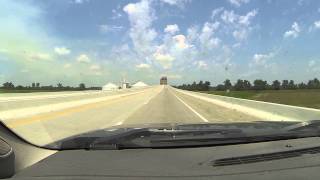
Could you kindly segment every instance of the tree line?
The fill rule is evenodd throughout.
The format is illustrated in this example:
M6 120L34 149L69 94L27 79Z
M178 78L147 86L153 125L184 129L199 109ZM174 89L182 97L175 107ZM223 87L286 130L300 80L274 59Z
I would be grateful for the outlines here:
M210 82L208 81L202 82L204 81L199 81L198 83L194 81L192 84L183 84L175 87L186 90L197 91L204 91L213 90L220 91L233 90L237 91L246 90L284 90L305 89L320 89L320 81L316 78L313 79L306 82L308 83L301 82L296 84L294 80L281 80L283 81L275 80L270 83L270 84L266 81L261 79L257 79L252 82L248 81L250 80L245 80L239 79L234 83L232 85L231 80L227 79L221 84L219 84L215 86L210 86Z
M56 91L68 91L87 90L99 90L102 88L100 87L85 87L87 86L83 83L80 83L77 87L69 86L65 86L61 83L59 83L55 86L52 85L42 86L37 82L38 83L33 83L30 85L25 86L19 85L14 85L14 83L10 82L4 82L0 88L0 89L11 90L37 90Z

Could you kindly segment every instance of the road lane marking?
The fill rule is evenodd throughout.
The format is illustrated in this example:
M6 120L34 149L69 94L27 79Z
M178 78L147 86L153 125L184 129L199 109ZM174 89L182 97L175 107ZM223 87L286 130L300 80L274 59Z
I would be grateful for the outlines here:
M220 100L215 99L204 96L199 95L190 93L191 92L187 92L180 90L174 90L176 91L184 94L204 101L209 102L222 107L235 110L242 113L252 116L262 119L273 121L280 121L278 120L284 121L282 120L289 121L298 121L300 120L296 119L280 115L274 114L274 113L261 110L253 108L227 102Z
M115 124L116 126L118 125L122 125L127 119L129 117L135 112L141 108L141 107L146 105L154 98L161 93L164 89L162 86L160 90L156 89L153 90L157 92L146 101L140 105L135 108L136 110L131 112L131 113L128 114L126 118L123 118L125 119Z
M24 125L39 121L44 121L52 119L59 117L68 115L79 112L104 106L109 105L114 103L119 102L126 100L128 100L126 99L135 96L133 95L138 95L138 93L134 94L132 94L125 96L120 96L122 97L115 99L110 100L112 101L105 101L92 103L74 107L68 108L61 111L50 112L48 113L35 115L31 117L24 118L18 119L14 119L10 121L6 122L5 122L9 127L14 128Z
M138 94L146 91L148 90L142 90L144 91L140 91L122 94L110 96L101 97L95 98L91 98L73 101L69 101L60 103L50 104L39 106L29 107L18 109L8 110L4 111L0 111L0 119L5 120L13 119L22 118L43 113L48 113L54 111L58 111L74 107L92 103L100 102L108 100L111 100L130 95Z
M201 118L201 120L205 122L209 122L209 120L208 120L200 114L185 102L173 93L174 96L188 108L200 118Z

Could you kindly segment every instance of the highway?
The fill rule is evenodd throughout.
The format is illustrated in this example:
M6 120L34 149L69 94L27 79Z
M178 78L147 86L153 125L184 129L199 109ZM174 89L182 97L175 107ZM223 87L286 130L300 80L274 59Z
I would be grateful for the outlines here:
M80 92L38 94L18 96L0 96L0 119L8 126L21 136L32 143L39 145L43 145L74 135L99 129L108 128L114 126L130 126L150 124L173 123L219 123L251 121L261 120L261 117L254 116L231 108L227 108L183 93L169 86L153 86L148 88L109 92L96 91L79 93Z

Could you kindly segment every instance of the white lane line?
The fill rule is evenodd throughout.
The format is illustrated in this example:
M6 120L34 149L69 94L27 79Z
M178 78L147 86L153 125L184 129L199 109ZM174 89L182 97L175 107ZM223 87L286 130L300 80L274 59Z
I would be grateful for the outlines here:
M83 105L92 103L96 103L104 101L111 100L127 96L138 94L147 91L147 89L145 90L137 91L133 92L115 95L111 96L107 96L103 97L86 99L67 102L58 103L52 104L47 104L42 106L30 107L25 108L2 111L0 111L0 118L3 120L7 120L17 118L21 118L34 115L56 111L64 110L65 109Z
M209 121L195 110L186 103L181 99L173 93L174 96L188 108L199 117L205 122L209 122Z
M152 96L146 101L143 103L139 105L137 105L135 106L135 110L134 110L127 115L126 118L122 118L124 119L120 121L115 124L115 126L121 125L126 121L129 116L130 116L135 112L142 107L146 105L154 98L163 91L164 88L162 88ZM158 90L153 90L156 91Z
M256 109L252 107L242 106L244 105L233 104L232 102L228 102L220 100L207 97L203 95L194 94L186 91L178 90L174 90L176 91L192 97L212 103L216 105L230 109L233 109L239 112L245 113L245 114L256 117L261 119L265 119L277 121L281 120L282 121L299 121L298 119L292 118L285 116L280 115L258 109Z

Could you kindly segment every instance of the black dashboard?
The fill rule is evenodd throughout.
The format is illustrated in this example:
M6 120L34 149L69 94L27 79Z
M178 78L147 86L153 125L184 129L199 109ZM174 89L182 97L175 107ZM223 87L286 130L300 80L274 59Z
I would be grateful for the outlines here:
M8 160L6 165L0 162L0 172L3 176L6 169L7 176L10 170L13 170L10 179L24 180L31 179L143 179L236 179L238 180L245 179L318 179L318 174L320 170L320 152L316 149L320 147L320 138L316 137L299 139L235 145L208 147L188 148L154 149L135 149L113 150L74 150L56 151L45 149L28 144L13 134L5 128L1 127L0 132L0 137L4 140L12 147L14 158Z

